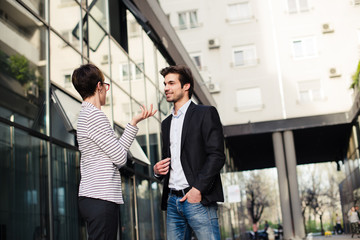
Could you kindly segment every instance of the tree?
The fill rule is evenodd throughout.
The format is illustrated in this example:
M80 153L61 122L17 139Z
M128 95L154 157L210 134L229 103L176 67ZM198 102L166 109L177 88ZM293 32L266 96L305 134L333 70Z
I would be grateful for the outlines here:
M261 178L260 174L252 173L251 173L247 182L246 186L247 208L252 221L255 225L260 220L263 212L266 207L270 206L267 187L266 186L266 182Z

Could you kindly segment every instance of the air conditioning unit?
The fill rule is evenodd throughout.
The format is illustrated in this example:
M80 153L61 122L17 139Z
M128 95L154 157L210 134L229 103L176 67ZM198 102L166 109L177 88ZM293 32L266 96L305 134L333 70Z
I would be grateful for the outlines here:
M334 68L330 68L329 71L329 76L330 78L334 78L341 77L341 74L338 69L333 67Z
M26 90L26 95L29 96L37 98L39 97L39 88L36 83L31 82L28 87L27 92Z
M220 48L220 43L218 38L213 38L215 39L209 39L208 41L208 45L209 49L215 49Z
M108 64L109 60L108 62L109 58L109 57L106 53L106 55L103 55L102 58L101 64Z
M220 92L220 87L219 83L207 83L207 86L210 93L216 93Z
M332 25L328 23L324 23L322 26L322 31L324 34L329 33L333 33L334 31L334 29Z

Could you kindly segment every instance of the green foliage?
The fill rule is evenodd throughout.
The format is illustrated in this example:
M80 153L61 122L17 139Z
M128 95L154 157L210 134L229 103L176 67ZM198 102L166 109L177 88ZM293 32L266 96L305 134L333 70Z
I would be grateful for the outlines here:
M30 68L29 61L25 56L21 55L11 55L9 59L9 69L11 73L12 76L16 79L23 85L31 81L35 81L36 79L34 71L34 69Z
M306 227L306 231L307 233L316 232L320 232L321 230L319 225L317 228L315 220L309 220L310 221L307 221Z
M351 86L349 87L354 89L355 87L359 87L359 83L360 67L360 60L359 60L356 72L354 74L352 77L352 81L353 79Z

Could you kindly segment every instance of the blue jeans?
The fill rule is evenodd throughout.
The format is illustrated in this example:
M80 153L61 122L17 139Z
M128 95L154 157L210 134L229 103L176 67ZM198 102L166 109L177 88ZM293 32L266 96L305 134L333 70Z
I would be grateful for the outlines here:
M217 206L204 206L200 203L189 203L188 201L180 202L181 197L179 197L170 194L168 199L167 212L167 240L186 240L191 239L191 229L193 230L198 240L220 240L220 233L218 221L217 210Z

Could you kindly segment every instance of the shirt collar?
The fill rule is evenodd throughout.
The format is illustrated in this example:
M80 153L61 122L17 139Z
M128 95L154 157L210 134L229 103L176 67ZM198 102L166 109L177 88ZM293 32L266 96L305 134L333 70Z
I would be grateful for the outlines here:
M82 107L89 107L96 108L92 103L85 101L82 102Z
M178 117L182 115L183 114L185 114L191 102L191 99L189 100L178 110L177 115L174 114L174 108L172 109L172 113L173 117Z

